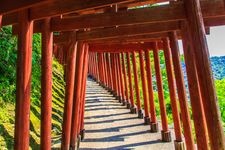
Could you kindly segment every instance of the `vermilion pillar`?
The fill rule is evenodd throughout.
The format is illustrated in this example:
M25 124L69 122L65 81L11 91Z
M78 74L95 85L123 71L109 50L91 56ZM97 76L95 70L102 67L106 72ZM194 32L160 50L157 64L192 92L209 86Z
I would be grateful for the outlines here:
M2 15L0 15L0 29L2 26Z
M180 119L178 108L176 93L176 90L175 86L173 69L171 57L171 50L169 46L169 42L167 38L165 39L163 39L163 45L165 61L167 74L170 97L172 112L173 117L175 134L176 138L175 145L179 143L181 146L182 139L182 135ZM182 118L184 130L185 138L186 142L187 140L186 144L190 144L190 145L186 147L192 147L193 142L190 125L190 119L188 111L186 112L184 111L187 110L187 105L181 105L182 104L187 102L188 101L185 102L185 101L180 103L181 112L181 115L185 116L187 118ZM181 89L176 89L178 90L180 90ZM178 73L177 70L176 73ZM180 98L179 101L181 101ZM186 106L185 107L185 108L182 107ZM185 110L181 110L184 109L186 109ZM182 100L184 100L183 98ZM186 120L183 120L184 119Z
M189 49L195 53L196 67L197 69L199 82L204 110L206 115L206 119L211 146L211 149L225 149L225 143L224 130L223 130L221 118L218 106L218 104L213 77L211 67L209 56L209 52L207 43L206 38L204 24L202 16L200 4L199 0L184 0L184 5L186 10L187 18L187 24L190 30L189 31L192 38L191 42L192 42L193 49Z
M150 120L148 106L148 100L147 102L148 97L147 92L146 79L145 68L144 64L144 60L143 51L141 51L143 50L139 51L139 58L140 64L140 68L142 83L143 96L144 100L144 107L145 115L144 120L145 124L150 124Z
M109 83L109 87L108 87L110 91L112 88L112 76L111 72L110 59L109 53L106 53L106 60L107 70L107 74Z
M117 87L118 85L117 89L118 87L117 92L117 96L116 97L119 101L120 103L121 101L120 97L121 99L121 85L120 80L121 76L120 78L119 68L119 64L118 59L119 61L119 57L118 53L116 54L115 55L115 62L116 66L115 64L116 68L117 82Z
M131 109L132 108L133 110L134 106L135 108L134 103L133 89L132 82L131 68L130 59L130 53L128 52L126 53L127 61L128 75L129 87L129 91L130 95L129 100L130 98L130 103L127 103L127 108Z
M151 124L151 132L157 132L158 130L158 125L156 115L154 100L153 85L152 80L152 76L151 67L150 60L149 51L147 50L143 51L145 52L146 66L147 79L148 87L149 99L150 109L151 121L150 126Z
M111 53L110 57L111 55L111 66L112 70L113 82L113 95L116 96L117 88L117 80L118 82L116 73L115 60L115 54Z
M125 92L125 98L123 104L124 105L126 105L127 101L128 103L129 98L128 85L127 80L127 76L125 62L124 54L122 53L121 52L122 58L122 65L124 77Z
M108 86L108 82L107 69L106 64L105 53L104 52L102 56L103 60L103 64L104 74L105 81L104 86L106 88Z
M44 22L42 32L42 51L41 68L42 72L41 77L41 139L40 137L41 143L41 149L51 149L51 126L52 106L52 62L53 42L53 34L50 29L50 18L44 20Z
M171 137L170 132L168 128L168 123L166 114L166 110L165 106L164 97L162 81L162 77L160 67L160 63L158 53L158 49L157 42L154 42L153 50L154 58L155 71L157 83L158 95L160 107L160 111L162 123L162 132L161 130L162 136L162 141L171 141Z
M120 78L121 92L121 99L120 97L121 102L125 99L124 86L123 80L124 82L123 78L125 78L123 76L121 62L120 54L118 54L118 62L119 68Z
M139 84L138 80L137 71L136 58L134 50L132 53L132 58L133 70L134 76L135 86L136 96L137 104L138 118L143 118L143 114L141 106L140 97Z
M32 43L33 25L33 21L29 21L29 19L28 10L25 10L18 13L19 28L18 39L18 44L17 65L17 72L16 93L16 98L15 119L15 128L14 145L14 149L17 150L25 150L29 149L29 127L30 121L29 117L30 111L30 103L31 81L31 77L32 55Z
M68 55L67 59L67 63L66 68L67 66L66 78L65 96L64 111L63 117L62 136L62 140L61 149L64 150L68 150L70 146L70 142L71 124L72 114L73 104L74 88L75 76L76 58L77 46L77 42L74 41L74 42L69 43Z
M184 23L182 26L182 38L185 61L187 74L188 80L188 84L190 96L191 103L192 109L192 113L194 121L195 130L198 149L209 149L208 140L207 136L208 137L205 117L205 114L203 110L202 98L200 92L200 86L199 88L196 66L194 58L194 54L193 51L189 50L192 48L192 44L190 42L190 36L187 31L188 31L188 29ZM171 35L172 42L176 36L177 35ZM193 59L192 61L188 61L191 59Z
M79 115L79 106L81 98L81 94L82 78L83 58L84 60L84 44L82 43L78 43L77 51L76 64L75 85L76 85L74 89L74 97L73 108L72 123L71 130L70 145L72 149L75 149L77 141L79 141L78 136L79 132L78 134Z
M84 118L85 106L85 102L86 86L87 75L88 69L88 59L89 57L88 46L89 45L85 44L84 60L82 80L82 84L81 99L81 103L80 108L81 106L80 113L80 119L79 128L78 132L80 132L81 138L82 141L84 138L85 131L84 126Z
M94 53L94 64L95 68L96 78L97 82L99 82L99 71L97 59L97 55L98 54Z

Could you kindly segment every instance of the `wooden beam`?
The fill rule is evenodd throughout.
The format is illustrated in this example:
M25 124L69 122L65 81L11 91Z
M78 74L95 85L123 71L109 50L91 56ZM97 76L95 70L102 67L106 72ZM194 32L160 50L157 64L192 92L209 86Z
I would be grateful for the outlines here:
M184 20L186 19L186 15L184 11L184 7L183 2L177 2L176 4L172 5L165 5L139 9L134 9L126 11L96 14L79 16L75 17L67 18L64 19L58 18L52 20L52 30L55 31L67 31L73 29L96 28L116 26L127 25L142 24L147 23L166 22L178 20ZM225 11L223 5L223 1L219 0L221 1L203 1L201 2L201 6L204 18L211 18L217 16L225 16Z
M0 29L2 26L2 15L0 15Z
M122 43L139 42L148 42L161 40L161 38L169 36L168 35L168 33L159 33L155 34L151 34L137 35L121 38L109 38L105 39L95 40L85 41L88 43L92 43L90 44L97 43ZM63 43L67 42L70 38L68 34L62 34L60 35L54 35L54 43L59 44L59 43Z
M4 14L6 13L18 11L29 7L36 6L41 4L45 4L49 1L47 0L1 0L0 5L0 14Z
M90 51L97 52L109 52L113 53L116 52L114 53L123 52L128 52L144 50L149 49L149 50L153 49L154 42L148 42L144 43L137 43L121 44L91 44L89 45ZM163 48L162 42L158 42L158 48L161 49Z
M30 8L30 14L29 19L31 20L35 20L42 19L47 17L58 16L63 14L67 14L72 12L76 12L93 9L99 8L112 5L113 4L118 4L128 2L133 0L88 0L63 0L65 1L59 0L52 0L45 4L41 5ZM3 25L6 26L4 25L16 24L18 21L18 17L17 12L9 14L3 16Z
M167 32L179 29L180 28L179 23L180 22L174 21L172 22L163 22L159 24L157 23L147 24L139 25L129 26L114 28L110 28L95 30L83 32L78 32L77 37L78 40L99 40L109 38L122 38L137 35L142 35L151 33L153 34Z

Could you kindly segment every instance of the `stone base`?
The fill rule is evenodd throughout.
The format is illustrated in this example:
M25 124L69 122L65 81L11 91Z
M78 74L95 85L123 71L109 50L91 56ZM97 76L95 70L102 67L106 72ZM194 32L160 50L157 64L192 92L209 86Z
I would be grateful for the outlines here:
M127 104L127 109L130 109L131 107L131 105L128 101L127 103L126 106Z
M81 130L80 134L81 138L81 141L83 141L85 136L85 129Z
M171 132L169 131L161 131L162 141L165 142L171 142Z
M143 119L144 117L142 110L138 110L138 118Z
M126 106L127 104L126 100L123 100L122 105L122 106Z
M150 120L149 116L145 117L144 118L144 124L146 125L150 125L151 120Z
M182 141L174 141L174 144L175 150L186 150L185 143Z
M153 133L159 132L158 131L158 123L157 122L155 123L151 122L153 123L150 123L151 128L150 132Z
M77 140L75 144L75 146L71 146L70 149L71 150L79 150L81 138L80 134L77 138Z
M122 103L122 97L120 96L118 97L119 103Z
M130 110L131 115L132 114L136 114L137 112L137 111L136 107L131 107Z

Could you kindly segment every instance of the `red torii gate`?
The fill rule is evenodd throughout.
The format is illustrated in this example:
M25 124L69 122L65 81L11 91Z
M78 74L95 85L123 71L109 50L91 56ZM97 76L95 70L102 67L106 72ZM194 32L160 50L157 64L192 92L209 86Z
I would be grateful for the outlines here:
M225 149L224 134L222 129L220 116L217 108L216 95L209 62L207 43L205 40L205 31L203 21L203 17L206 26L222 25L225 14L223 1L208 2L208 1L202 2L200 8L200 2L196 0L184 0L181 4L158 7L148 10L136 10L114 14L113 12L93 15L89 17L95 17L92 22L82 22L76 26L72 26L80 19L89 18L88 16L73 18L66 19L52 18L50 23L50 17L59 15L71 12L84 13L94 9L102 10L102 7L120 3L129 6L128 2L132 2L132 0L123 0L99 1L91 3L86 3L83 1L70 1L64 2L57 0L41 1L35 1L24 3L16 3L0 11L3 16L3 21L0 16L0 25L18 24L15 28L15 33L18 33L18 52L16 110L15 133L15 149L27 149L29 146L29 122L30 100L30 89L32 46L32 36L33 32L42 32L43 39L42 56L42 72L41 125L41 149L50 149L51 145L51 138L50 134L51 126L51 97L52 83L51 60L53 44L53 31L63 31L87 28L96 28L112 26L129 25L123 27L98 29L87 31L78 31L72 42L69 49L69 54L67 58L67 66L66 80L67 84L65 108L69 108L64 115L64 123L62 149L68 149L70 145L73 149L79 134L84 132L83 123L85 84L85 77L87 74L89 49L86 43L80 41L84 41L88 43L108 39L114 40L122 35L124 35L129 38L133 36L171 32L175 30L180 30L183 41L185 61L187 67L188 81L195 128L197 136L197 144L199 149L208 149L208 137L211 149ZM183 80L177 52L176 35L169 33L172 52L176 83L179 88L178 93L184 132L187 149L195 149L192 135L190 133L190 123L188 114ZM174 78L171 70L172 68L168 39L163 39L163 45L169 84L170 95L174 117L177 147L182 147L181 127L175 102L175 97ZM115 95L121 96L129 103L127 90L129 90L125 83L125 93L123 96L122 79L125 74L121 74L120 63L120 56L115 52L111 51L110 58L114 65L111 65L112 72L118 80L110 81L112 84L112 90L116 91ZM162 120L163 127L162 138L165 141L170 141L170 133L167 125L165 107L163 103L162 86L156 44L153 48L156 71L158 89L160 99ZM110 78L106 74L106 65L109 66L102 55L101 60L104 64L97 65L99 59L96 57L92 59L96 67L92 69L95 77L104 84L108 85ZM145 102L148 100L143 57L140 57L141 68ZM109 16L110 20L96 24L99 18ZM122 49L120 53L126 52L129 60L129 54L134 51L130 49ZM142 19L138 20L129 19L131 13ZM139 17L145 14L160 14L155 16ZM139 56L143 55L145 48L139 50ZM99 51L100 56L104 52L106 48ZM117 18L125 15L128 19ZM44 19L40 24L35 20ZM67 21L72 21L66 27ZM119 21L114 23L111 22L117 19ZM152 124L156 126L156 119ZM169 10L177 13L168 13ZM132 99L130 103L134 106ZM129 80L129 85L133 84ZM42 28L38 25L44 25ZM130 77L130 69L128 73Z

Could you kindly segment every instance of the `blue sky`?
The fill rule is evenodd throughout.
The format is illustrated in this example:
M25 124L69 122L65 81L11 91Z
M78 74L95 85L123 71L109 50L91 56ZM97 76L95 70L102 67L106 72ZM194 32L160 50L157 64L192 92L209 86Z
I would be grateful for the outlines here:
M210 56L225 56L225 26L221 26L217 27L211 27L210 30L210 35L207 35L207 39L209 50ZM179 46L182 54L182 45L181 41L179 41Z

